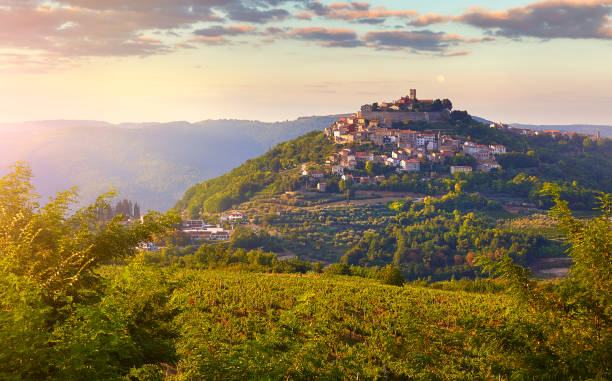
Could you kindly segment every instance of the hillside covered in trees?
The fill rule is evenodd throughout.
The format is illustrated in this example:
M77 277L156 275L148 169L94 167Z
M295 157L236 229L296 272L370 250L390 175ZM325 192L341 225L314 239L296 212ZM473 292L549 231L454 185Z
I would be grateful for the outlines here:
M73 214L74 194L68 190L42 207L30 181L29 168L20 165L0 180L0 291L0 378L8 380L60 380L111 379L115 380L272 379L608 379L612 376L611 327L612 263L611 195L599 196L597 214L588 220L576 220L554 184L544 189L554 203L550 215L574 262L567 279L543 282L530 278L528 270L515 263L508 252L473 257L474 264L487 279L427 283L421 281L407 284L393 267L382 268L373 279L345 275L354 271L344 263L325 269L291 260L282 260L257 250L205 245L181 265L167 266L153 262L147 253L138 253L134 247L175 226L179 219L173 213L146 215L142 224L122 225L120 216L102 223L95 214L99 208L110 207L107 197ZM410 212L401 218L416 218Z
M592 210L596 194L600 191L612 192L612 139L603 138L597 142L578 136L557 139L550 136L523 136L492 128L474 120L466 113L454 111L454 121L433 123L413 122L404 127L418 131L442 131L456 137L487 145L504 145L508 152L496 156L502 169L485 173L479 172L458 175L464 183L463 188L469 191L475 191L521 198L545 208L552 205L537 194L545 182L556 182L562 187L561 191L574 209ZM248 161L227 174L191 187L176 205L176 209L186 211L189 216L198 217L203 213L213 213L229 209L258 195L279 194L286 191L306 190L309 184L301 176L300 165L305 164L323 165L328 154L340 150L344 146L334 144L319 132L314 132L278 145L259 158ZM389 172L389 168L374 165L368 169L359 166L353 175L385 175L386 180L378 184L360 185L354 189L388 190L421 193L432 196L444 194L449 190L448 182L456 181L447 175L450 165L468 165L471 158L458 154L440 163L422 166L420 173L399 175ZM328 174L326 178L328 192L343 193L347 187L342 185L338 177ZM349 147L358 152L363 151L376 152L376 148L366 144Z
M219 212L232 208L243 210L253 226L237 230L257 229L247 246L235 246L236 238L228 245L249 250L259 248L276 254L324 264L342 264L348 267L344 273L361 274L371 272L389 265L396 266L408 280L429 279L434 281L478 277L474 258L483 255L493 258L508 254L521 265L531 266L565 257L565 247L549 229L541 229L537 217L554 205L554 199L544 191L554 185L570 209L589 216L597 205L600 192L612 192L612 139L594 140L577 136L555 138L548 136L524 136L493 128L472 120L466 112L455 112L453 121L436 123L412 122L402 127L420 131L437 129L453 136L485 145L505 145L507 152L495 156L502 168L491 171L449 174L450 165L468 165L472 157L459 154L437 163L422 163L420 171L398 173L391 167L369 163L359 165L351 172L353 176L379 176L383 180L366 183L354 183L330 172L324 163L329 154L347 147L335 144L321 133L313 132L292 141L280 144L261 157L251 160L227 174L191 187L175 208L190 218L202 218L215 222ZM215 266L226 255L193 254L197 248L163 248L164 263L172 263L174 255L200 255L200 262ZM368 143L348 146L357 152L376 152L377 148ZM302 173L304 167L325 177L316 181ZM324 193L312 187L320 181L326 181Z
M278 145L260 157L247 161L227 174L194 186L187 190L182 200L177 203L176 210L186 210L189 215L198 216L202 211L219 212L250 199L257 194L276 194L300 188L298 165L307 162L320 162L333 151L334 146L320 131L315 131L290 141Z

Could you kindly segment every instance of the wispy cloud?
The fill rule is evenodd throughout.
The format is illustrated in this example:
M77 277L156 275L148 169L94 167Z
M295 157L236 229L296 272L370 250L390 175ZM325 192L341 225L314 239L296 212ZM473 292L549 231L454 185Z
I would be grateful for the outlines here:
M612 0L545 0L501 11L488 10L479 6L470 7L466 12L460 15L441 15L431 13L419 16L407 23L413 26L425 26L450 22L462 23L483 29L488 33L504 37L512 38L531 37L545 39L567 38L572 39L612 39L612 23L610 19L612 12Z
M314 1L309 4L308 8L313 15L321 16L330 19L350 21L373 24L384 22L388 18L394 17L399 18L411 18L417 16L419 12L412 10L390 10L383 6L372 7L368 2L356 2L334 3L330 5L324 5L318 1Z
M460 55L464 55L470 52L463 51L459 54L455 53L449 53L448 49L460 43L473 43L489 41L495 39L491 37L475 38L468 38L453 34L447 34L440 32L434 32L427 30L405 31L407 30L395 30L393 31L372 31L365 34L363 40L367 42L370 47L386 50L397 50L410 49L416 52L438 52L445 56Z
M315 41L319 43L320 45L328 47L351 47L362 46L363 42L359 40L357 34L354 30L344 29L328 29L320 27L312 27L308 28L294 28L285 33L284 36L304 40Z
M43 52L66 57L101 56L142 56L172 52L176 45L162 40L149 37L151 31L166 30L170 35L203 22L241 21L255 23L264 23L281 20L291 15L287 10L279 8L280 5L304 1L296 0L92 0L56 0L52 2L40 0L4 0L0 9L0 48L12 48Z
M233 36L242 35L246 34L251 33L257 30L255 27L246 25L238 25L234 26L227 27L219 26L214 26L207 28L199 29L194 32L195 35L200 36L216 37L217 36Z

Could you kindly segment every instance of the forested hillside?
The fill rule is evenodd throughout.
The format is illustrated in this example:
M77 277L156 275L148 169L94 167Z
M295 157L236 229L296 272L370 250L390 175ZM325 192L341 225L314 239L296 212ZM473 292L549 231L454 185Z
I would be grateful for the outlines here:
M387 175L386 180L377 185L366 185L361 188L414 192L435 195L443 194L454 188L458 178L466 190L504 194L524 199L548 208L551 204L541 200L537 194L545 181L562 184L564 195L571 201L574 208L591 210L597 191L612 192L612 139L602 139L598 142L576 137L569 139L555 139L549 136L523 136L491 128L470 118L466 113L467 119L456 123L433 123L415 122L406 127L418 131L430 130L443 131L457 138L467 139L484 145L503 144L509 152L497 156L502 170L483 173L477 172L457 177L448 181L448 176L430 176L430 170L443 175L448 172L449 166L467 164L470 158L461 155L448 159L445 163L423 166L420 176L388 174L388 168L374 166L373 170L369 172L362 168L363 174ZM323 166L327 155L344 147L334 144L320 133L314 132L291 141L280 144L259 158L251 160L227 174L191 187L175 207L180 210L187 210L190 216L197 217L202 213L226 210L259 194L266 194L305 189L305 180L300 178L299 165L307 163ZM372 151L371 145L356 145L350 148L360 151ZM326 182L333 184L339 183L337 176L327 175ZM340 192L340 187L331 185L329 192Z
M397 267L406 279L445 280L479 276L474 259L482 255L492 258L508 255L520 264L538 267L538 263L565 258L565 248L549 230L535 229L539 219L530 217L544 214L553 204L553 200L544 190L554 185L572 210L589 216L597 205L600 192L612 192L612 139L602 139L596 142L588 138L555 138L548 136L524 136L493 128L466 118L455 123L409 123L408 128L419 131L441 129L456 138L465 138L484 145L503 144L508 152L496 156L502 169L483 172L449 174L449 166L469 164L472 158L461 153L437 163L422 163L420 172L398 173L391 167L378 164L362 165L351 171L353 176L380 176L380 181L364 183L352 183L331 172L325 162L329 154L347 147L335 144L320 132L313 132L292 141L280 144L259 158L251 160L227 174L192 187L175 207L191 218L202 218L215 222L219 212L232 208L241 209L253 224L250 228L261 232L250 237L248 245L240 245L242 234L235 234L229 246L247 249L262 248L277 254L325 264L344 264L347 274L362 275L388 265ZM212 256L201 251L195 253L201 262L215 267L224 255ZM174 255L192 254L195 250L168 248L161 250L169 256L163 262L172 264ZM379 152L369 143L348 146L358 152ZM302 174L303 165L311 171L325 177L317 179ZM325 181L326 191L318 191L313 185Z
M191 216L198 216L202 211L217 212L225 210L236 204L246 201L258 193L269 194L275 194L299 188L299 176L298 167L301 163L312 162L319 162L332 152L334 145L320 132L312 132L293 140L280 144L256 159L250 160L227 174L194 186L187 190L175 207L179 210L186 210Z

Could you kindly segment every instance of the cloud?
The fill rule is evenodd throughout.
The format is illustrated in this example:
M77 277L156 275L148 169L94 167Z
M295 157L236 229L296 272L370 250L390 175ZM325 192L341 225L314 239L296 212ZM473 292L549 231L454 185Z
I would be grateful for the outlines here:
M488 30L497 35L511 38L528 37L534 37L546 39L560 38L583 39L612 39L612 28L609 16L612 11L612 1L608 0L593 1L559 0L547 0L520 7L511 8L506 11L487 11L478 7L471 8L468 12L457 18L457 21Z
M562 38L579 39L612 39L612 24L610 18L612 11L612 0L545 0L519 7L515 7L504 11L492 11L486 10L481 7L471 7L464 13L458 16L442 15L431 13L419 16L407 23L410 25L419 27L450 22L462 23L483 29L492 34L510 38L532 37L546 39Z
M254 7L245 7L242 3L238 3L232 6L228 7L227 6L228 18L235 21L251 22L256 23L265 23L275 21L281 21L289 17L290 15L289 11L280 8L268 9L261 9Z
M450 21L451 21L455 18L451 16L445 16L431 13L427 13L429 14L422 15L411 21L407 24L414 26L426 26L434 24L444 23Z
M191 43L197 43L207 45L229 45L233 42L221 36L197 36L190 39L186 42L180 43L176 45L179 47L186 48L190 48L192 47Z
M212 37L225 36L233 36L242 35L254 32L257 28L252 26L242 25L235 26L226 27L220 26L215 26L207 28L195 30L194 34L198 36Z
M467 50L464 50L460 51L446 52L441 55L444 57L452 57L463 56L471 54L471 51Z
M372 31L365 34L363 38L369 46L389 50L398 50L408 48L418 51L440 52L444 51L453 44L459 42L466 42L465 38L455 35L445 34L441 32L436 33L426 30L412 31L396 30L394 31Z
M194 48L197 44L214 45L231 44L234 38L240 36L266 36L267 40L249 39L250 43L272 42L277 38L290 38L315 42L324 47L353 47L368 46L376 49L411 50L415 52L433 52L440 56L454 56L468 54L467 50L452 51L457 45L490 41L496 36L512 38L533 37L544 39L561 38L612 39L612 25L609 17L612 10L612 0L547 0L499 11L471 8L459 15L420 14L413 10L392 10L363 1L322 2L315 0L0 0L0 49L25 55L17 57L5 57L6 62L28 61L34 67L63 57L74 60L97 56L144 56L164 54L184 48ZM482 29L487 37L470 38L425 30L425 26L449 22L460 23ZM319 16L326 25L307 28L281 28L277 23L293 17L308 22ZM341 21L366 25L378 25L375 30L367 32L360 38L354 30L338 28L337 24ZM390 19L401 19L403 23L423 30L403 30L401 26L388 31L383 24ZM252 26L230 24L265 25L260 33Z
M355 31L347 29L328 29L320 27L311 27L309 28L294 28L285 33L284 36L287 37L311 41L317 41L320 45L328 47L355 47L362 46L363 42L359 40Z
M328 6L323 4L318 1L314 1L309 4L308 9L315 15L324 17L330 19L352 21L368 24L377 24L382 23L387 19L392 17L401 18L411 18L417 16L419 12L412 10L389 10L384 6L380 6L372 8L370 4L366 2L334 3Z
M53 54L42 52L33 52L29 53L0 53L0 68L3 72L36 73L55 71L69 70L75 68L77 65L69 59Z
M199 23L232 20L237 20L255 23L263 23L283 19L289 16L289 12L279 6L308 0L53 0L3 0L0 7L0 48L36 52L65 57L116 56L143 56L168 53L181 46L165 39L181 33ZM142 38L151 34L159 35L160 39Z
M312 15L310 13L306 12L302 12L295 15L295 18L303 20L310 20L312 19Z

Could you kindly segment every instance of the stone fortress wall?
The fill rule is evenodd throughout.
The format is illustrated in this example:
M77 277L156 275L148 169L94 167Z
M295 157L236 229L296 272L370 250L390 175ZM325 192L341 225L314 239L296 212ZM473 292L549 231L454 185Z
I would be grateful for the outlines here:
M361 113L361 117L367 120L378 120L382 121L388 118L391 118L392 122L417 121L427 121L425 122L442 121L447 120L449 115L449 111L423 112L395 111L371 111L370 107L363 106Z

